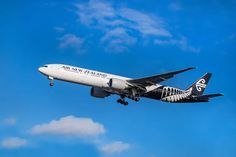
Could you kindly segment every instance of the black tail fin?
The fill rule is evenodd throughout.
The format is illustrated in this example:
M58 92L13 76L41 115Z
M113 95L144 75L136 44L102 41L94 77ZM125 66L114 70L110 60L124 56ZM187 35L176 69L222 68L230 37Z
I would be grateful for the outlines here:
M210 79L212 74L211 73L207 73L203 76L188 88L187 90L190 90L192 87L192 95L194 95L198 96L202 95L207 85L207 83L208 83Z

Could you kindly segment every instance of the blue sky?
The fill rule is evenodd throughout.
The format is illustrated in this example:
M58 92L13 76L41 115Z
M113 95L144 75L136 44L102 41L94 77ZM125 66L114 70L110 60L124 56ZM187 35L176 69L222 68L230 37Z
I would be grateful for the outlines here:
M236 66L235 62L236 38L236 1L168 1L164 0L136 1L99 1L95 0L85 1L10 1L0 1L0 71L1 75L0 84L0 156L12 156L16 157L31 156L37 157L46 156L71 157L96 156L103 157L110 156L129 157L133 156L162 157L180 156L185 157L211 156L218 157L234 157L236 153L236 105L234 99L234 94ZM205 93L225 93L224 97L216 98L209 103L191 104L172 104L146 99L142 99L139 103L132 102L126 107L116 103L117 96L112 96L105 99L97 99L90 96L90 88L78 85L56 81L53 88L49 87L49 81L38 72L37 68L46 63L62 63L137 78L183 68L194 66L198 69L178 75L174 78L163 83L185 89L206 72L212 72L213 76Z

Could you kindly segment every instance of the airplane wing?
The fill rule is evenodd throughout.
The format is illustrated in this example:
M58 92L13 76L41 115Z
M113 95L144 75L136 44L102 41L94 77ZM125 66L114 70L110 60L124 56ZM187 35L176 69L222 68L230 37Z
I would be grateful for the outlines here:
M173 77L177 74L193 69L196 69L192 67L190 68L188 68L180 70L167 73L156 75L148 77L141 78L137 79L128 80L129 83L139 85L137 86L145 87L150 85L154 85L161 82L169 79Z

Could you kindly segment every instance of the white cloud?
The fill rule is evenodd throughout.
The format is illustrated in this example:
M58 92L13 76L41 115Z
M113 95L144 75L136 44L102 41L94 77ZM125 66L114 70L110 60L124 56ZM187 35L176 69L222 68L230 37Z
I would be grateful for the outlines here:
M126 26L127 28L127 26L131 29L133 29L137 31L143 35L147 35L160 36L169 37L171 36L170 32L166 29L164 27L163 22L160 17L156 16L152 16L136 10L128 8L123 8L119 10L119 15L124 18L124 19Z
M12 117L8 118L7 118L3 120L3 123L9 125L14 125L16 122L17 121L16 118Z
M95 137L97 136L105 133L105 129L103 125L99 123L93 121L92 119L88 118L83 118L72 116L65 116L67 117L63 117L58 120L53 120L48 123L36 125L31 129L31 133L35 135L42 134L61 135L66 136L70 136L84 138L88 138Z
M1 147L10 149L19 148L24 146L27 145L27 141L28 140L17 137L11 137L9 138L8 138L2 141L1 143Z
M120 153L129 149L130 148L130 144L122 142L123 141L115 141L117 142L113 142L109 144L104 145L99 148L102 153L107 154L111 154Z
M65 30L65 28L61 27L53 27L54 30L58 32L64 32Z
M105 134L106 131L103 125L99 123L94 121L90 118L84 118L72 116L67 116L61 118L57 120L53 120L47 123L37 125L33 126L30 130L31 135L40 135L44 134L49 135L54 135L62 137L70 137L79 138L93 145L100 151L104 154L110 154L119 153L129 149L130 148L130 144L122 142L123 141L117 141L110 143L104 145L104 139L99 136Z
M129 8L125 7L115 7L110 3L102 1L95 0L91 0L87 3L80 3L76 5L77 10L76 12L79 18L80 23L92 28L100 30L103 34L103 37L101 37L101 41L104 41L104 39L111 39L107 38L112 36L112 40L104 43L108 46L107 47L113 50L122 51L126 51L128 46L133 46L139 38L150 36L159 37L172 37L171 33L166 29L164 25L164 21L160 17L156 15L152 15Z
M179 11L183 10L183 9L182 5L178 2L173 2L168 5L168 9L172 11Z
M79 20L81 23L99 28L103 28L105 31L110 29L108 28L112 26L114 30L114 27L121 27L124 29L130 29L135 30L144 35L170 36L171 36L170 32L164 28L163 22L160 17L152 15L147 14L130 8L120 8L116 9L113 5L107 2L94 0L91 0L87 3L81 4L77 4L76 6L78 10L77 11L77 15L79 16Z
M59 39L60 43L59 44L59 48L64 49L72 49L79 53L83 52L84 50L83 51L82 46L84 41L83 39L79 37L74 34L66 34Z
M108 31L101 40L103 42L109 43L108 44L108 48L112 50L114 50L118 52L121 52L126 50L126 46L128 45L132 45L136 43L137 41L137 39L136 38L131 36L128 34L126 29L120 28L115 28L115 29Z
M200 48L197 48L192 46L188 43L187 38L182 36L179 40L173 39L166 40L162 40L156 39L154 42L155 44L164 46L171 45L173 46L177 46L182 50L187 52L191 52L196 53L200 52Z
M99 1L95 0L91 0L87 3L82 4L80 3L76 5L77 9L77 14L79 17L80 22L86 25L99 26L103 26L112 25L112 24L114 20L113 18L116 16L116 12L112 6L112 5L106 2Z
M141 39L145 39L149 37L154 40L157 45L175 45L179 47L182 51L198 52L201 50L192 46L188 43L185 37L181 38L180 40L171 33L166 26L164 19L157 15L150 14L126 7L121 7L117 5L105 1L95 0L91 0L86 3L80 3L76 4L76 13L78 17L79 22L91 28L101 31L102 35L100 39L102 43L104 43L108 50L120 52L128 50L128 47L133 46ZM183 8L179 2L173 2L169 4L168 8L173 11L179 11L183 9Z

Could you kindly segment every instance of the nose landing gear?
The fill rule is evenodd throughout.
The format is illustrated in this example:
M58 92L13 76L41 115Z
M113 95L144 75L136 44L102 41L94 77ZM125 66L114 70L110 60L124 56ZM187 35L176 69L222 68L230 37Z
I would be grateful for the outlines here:
M53 82L49 82L51 83L48 85L53 86L54 86L54 83Z
M47 78L50 80L50 84L48 85L53 86L54 86L54 78L50 76Z

